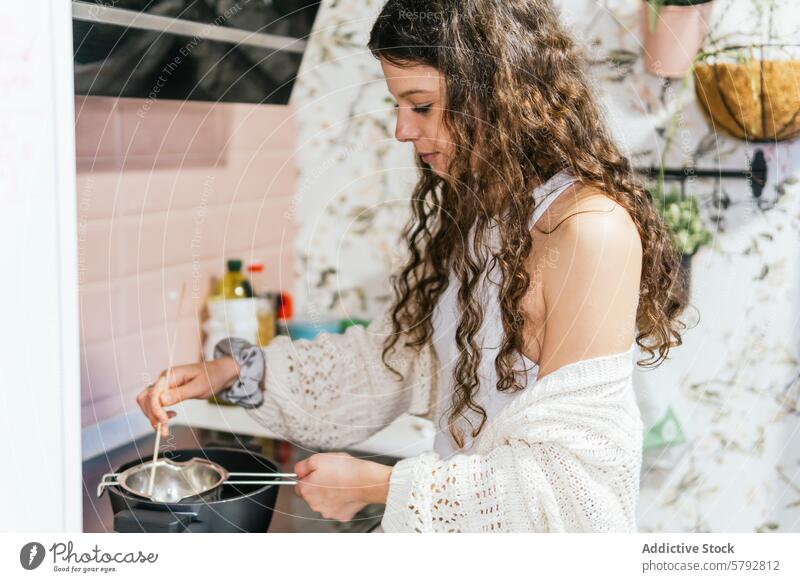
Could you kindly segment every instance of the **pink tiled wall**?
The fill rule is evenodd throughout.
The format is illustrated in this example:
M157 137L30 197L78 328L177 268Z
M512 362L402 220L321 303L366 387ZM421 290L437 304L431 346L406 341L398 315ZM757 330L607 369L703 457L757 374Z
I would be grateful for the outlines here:
M176 364L199 361L201 350L201 311L213 277L223 274L226 258L263 259L266 264L271 289L290 289L292 280L291 246L296 231L290 207L297 175L293 160L296 136L290 107L169 101L149 103L144 100L76 97L76 126L82 374L82 423L84 427L136 409L135 394L171 362ZM179 309L182 288L185 294Z

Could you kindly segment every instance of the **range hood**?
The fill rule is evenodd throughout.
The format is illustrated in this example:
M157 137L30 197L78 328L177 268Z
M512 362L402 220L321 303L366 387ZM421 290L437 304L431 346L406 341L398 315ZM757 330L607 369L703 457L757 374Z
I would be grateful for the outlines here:
M106 0L84 1L75 0L72 4L75 77L75 93L80 95L254 103L284 104L288 103L319 5L319 1L303 0Z

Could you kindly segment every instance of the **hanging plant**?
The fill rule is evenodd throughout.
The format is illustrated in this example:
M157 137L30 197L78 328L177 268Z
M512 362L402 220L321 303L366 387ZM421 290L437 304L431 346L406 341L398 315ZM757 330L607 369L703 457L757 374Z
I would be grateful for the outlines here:
M770 142L794 139L800 135L800 90L797 81L800 70L800 60L796 59L800 45L775 43L727 47L701 55L694 67L695 91L702 110L714 128L718 128L739 139L755 142Z
M673 235L673 242L680 255L690 257L695 254L700 247L709 243L712 237L711 232L703 226L699 213L699 208L695 197L691 196L682 197L678 188L674 188L665 194L661 194L661 188L656 188L652 193L654 203L661 213L662 219Z
M713 0L643 0L641 15L643 34L643 51L645 66L648 71L655 75L668 78L677 78L685 76L690 70L695 57L702 46L709 29L709 16Z
M662 194L664 188L660 185L651 192L654 204L659 211L665 224L671 230L673 243L680 256L681 262L684 292L688 295L690 287L691 265L691 259L698 249L711 241L712 233L704 227L700 218L698 205L695 197L691 196L683 197L678 188L672 188L668 193Z
M760 41L738 45L722 45L718 40L709 42L716 50L704 52L696 60L694 68L695 91L702 110L713 126L739 139L758 142L773 142L793 139L800 136L800 89L796 80L800 74L800 46L795 37L781 39L775 32L776 6L776 0L752 0L757 16L751 26Z

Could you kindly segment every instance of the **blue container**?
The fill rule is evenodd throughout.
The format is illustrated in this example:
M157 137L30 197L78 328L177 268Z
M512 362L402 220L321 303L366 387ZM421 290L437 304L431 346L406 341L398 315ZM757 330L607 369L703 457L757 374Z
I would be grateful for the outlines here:
M341 320L324 320L306 321L292 320L285 323L285 329L280 332L287 335L293 340L304 339L311 340L317 337L321 332L334 333L341 333L342 329Z

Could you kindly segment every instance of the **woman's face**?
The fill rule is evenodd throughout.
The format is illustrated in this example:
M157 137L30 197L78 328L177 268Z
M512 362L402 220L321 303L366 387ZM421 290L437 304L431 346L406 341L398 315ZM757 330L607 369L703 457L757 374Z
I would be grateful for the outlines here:
M412 142L418 155L441 177L445 177L449 160L452 154L452 144L443 123L443 110L445 106L445 93L444 80L436 68L424 65L416 65L399 67L382 58L380 60L389 91L396 101L397 116L395 136L400 142Z

